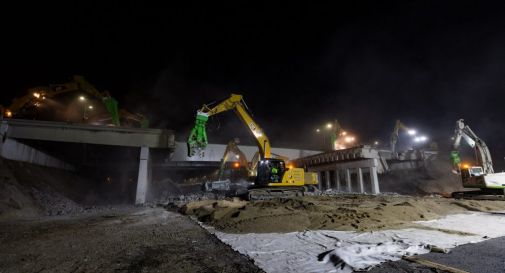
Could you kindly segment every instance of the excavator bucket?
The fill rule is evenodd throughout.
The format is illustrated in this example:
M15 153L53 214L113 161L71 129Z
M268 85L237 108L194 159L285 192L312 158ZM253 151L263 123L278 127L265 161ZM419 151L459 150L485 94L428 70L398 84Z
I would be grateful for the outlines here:
M187 142L188 148L188 156L191 157L195 155L199 151L206 148L207 144L208 144L206 132L206 123L208 119L208 115L202 112L197 112L196 118L195 125L192 130Z

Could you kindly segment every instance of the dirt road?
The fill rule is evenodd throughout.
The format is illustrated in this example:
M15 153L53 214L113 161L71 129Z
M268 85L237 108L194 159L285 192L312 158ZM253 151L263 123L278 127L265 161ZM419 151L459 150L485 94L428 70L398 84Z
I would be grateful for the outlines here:
M130 207L123 210L98 213L92 216L47 218L10 222L0 222L0 273L21 272L178 272L262 272L249 260L222 243L186 217L160 208L136 208Z

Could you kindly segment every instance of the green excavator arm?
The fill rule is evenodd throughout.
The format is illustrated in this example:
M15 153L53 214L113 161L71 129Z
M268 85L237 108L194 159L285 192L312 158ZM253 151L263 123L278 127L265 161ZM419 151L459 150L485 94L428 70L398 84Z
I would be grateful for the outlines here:
M209 118L207 114L202 112L197 112L195 123L194 127L192 129L187 141L188 149L188 156L190 157L194 156L197 152L205 149L208 143L206 131L206 124Z

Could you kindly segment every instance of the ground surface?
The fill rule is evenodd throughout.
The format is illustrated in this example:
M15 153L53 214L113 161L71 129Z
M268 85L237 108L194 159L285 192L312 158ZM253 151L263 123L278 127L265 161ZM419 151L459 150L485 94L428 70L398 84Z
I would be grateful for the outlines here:
M190 272L262 272L250 260L234 251L209 234L193 221L184 216L158 208L124 208L117 210L102 211L98 213L79 217L49 217L32 220L23 220L0 222L0 273L21 272Z
M345 195L341 194L333 196L306 196L302 198L278 199L250 202L235 200L207 200L188 203L181 211L185 214L194 215L201 221L227 233L258 233L287 232L308 230L333 230L370 231L384 229L411 227L415 226L414 221L422 221L439 218L449 214L461 213L471 211L505 211L505 201L492 201L458 200L436 197L414 197L394 195Z
M480 243L463 245L453 249L450 253L446 254L432 253L418 256L421 258L469 272L478 273L494 273L505 272L505 247L505 237L495 238ZM373 273L406 272L411 273L431 273L436 271L426 267L404 261L384 263L368 272Z

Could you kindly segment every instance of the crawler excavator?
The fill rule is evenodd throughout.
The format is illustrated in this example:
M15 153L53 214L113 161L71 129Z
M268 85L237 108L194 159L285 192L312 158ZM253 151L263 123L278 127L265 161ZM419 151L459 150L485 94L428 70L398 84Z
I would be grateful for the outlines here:
M37 107L43 103L45 99L56 97L56 96L71 92L84 92L101 101L105 107L110 116L107 119L111 121L112 125L121 126L121 120L127 125L137 124L138 127L145 128L149 127L149 122L145 116L137 113L133 114L124 109L118 109L118 102L106 91L101 92L95 88L92 84L87 81L81 76L75 75L72 81L60 84L52 84L48 86L38 87L29 89L27 95L14 99L11 105L7 107L0 106L0 110L3 118L13 118L25 109L31 107Z
M220 167L218 172L217 181L208 181L203 184L203 189L208 192L212 192L234 196L242 194L247 191L248 188L254 184L248 181L252 179L249 178L255 177L255 160L257 164L259 154L257 151L250 164L248 161L246 155L242 152L238 146L239 142L239 138L234 138L228 142L228 143L220 163ZM225 174L227 163L230 159L233 159L232 170L235 171L245 170L247 174L246 176L242 173L242 180L232 182L229 178L225 178Z
M261 128L253 119L248 108L241 95L231 94L230 97L212 105L204 105L197 111L195 125L188 138L188 156L194 156L199 153L203 153L208 143L206 131L206 123L211 116L227 111L233 110L253 135L256 141L259 151L259 162L255 169L256 173L254 180L254 184L248 191L248 199L266 199L278 196L301 195L306 191L313 191L318 183L317 173L305 172L303 168L289 168L286 163L282 158L274 158L272 153L269 139L265 133Z
M456 198L473 198L480 197L479 199L485 198L484 195L503 195L505 192L505 172L494 173L491 155L488 147L485 142L481 139L471 130L469 126L465 124L463 119L459 119L456 123L453 139L453 148L451 152L451 159L456 172L460 175L463 187L468 188L478 188L481 190L473 191L456 192L451 195ZM459 149L462 137L470 147L475 149L477 165L463 164L461 161L458 150Z

